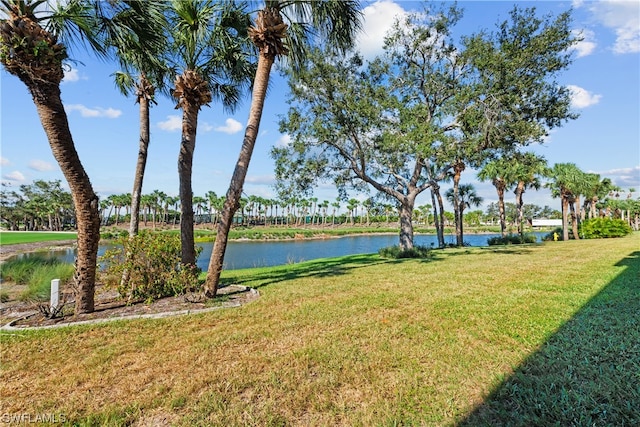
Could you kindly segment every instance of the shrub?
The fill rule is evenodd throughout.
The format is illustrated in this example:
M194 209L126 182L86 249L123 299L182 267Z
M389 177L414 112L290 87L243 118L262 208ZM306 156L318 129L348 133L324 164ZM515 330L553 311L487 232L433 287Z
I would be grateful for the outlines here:
M502 245L517 244L536 243L537 239L535 235L530 234L526 234L522 236L518 234L509 234L503 237L501 236L493 237L488 239L488 246Z
M386 258L394 259L411 258L430 258L430 254L431 248L424 246L419 245L415 246L411 249L407 250L402 250L399 246L395 245L389 247L381 248L378 252L381 257Z
M175 234L157 233L142 231L131 240L127 237L120 238L116 247L107 251L100 259L103 268L100 274L101 279L105 285L116 288L122 297L126 297L129 301L140 300L150 301L164 297L178 295L198 290L199 286L198 279L199 269L195 266L181 264L181 249L180 236ZM128 272L129 280L125 283L121 283L124 272ZM196 247L196 257L201 251L202 247Z
M631 233L632 229L626 222L620 219L600 218L587 219L581 223L581 228L580 233L582 237L586 239L622 237Z

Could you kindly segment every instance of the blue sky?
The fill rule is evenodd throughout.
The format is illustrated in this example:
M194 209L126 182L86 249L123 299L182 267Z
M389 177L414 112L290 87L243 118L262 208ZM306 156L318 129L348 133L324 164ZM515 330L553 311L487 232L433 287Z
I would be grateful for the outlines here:
M557 14L573 6L573 28L586 38L576 49L574 62L559 81L573 89L573 109L580 114L579 118L553 131L543 145L532 147L533 151L544 155L550 163L574 162L583 170L609 177L623 189L633 188L640 193L640 1L563 1L516 2L523 7L535 5L539 13ZM79 48L70 53L79 62L73 63L61 86L62 94L76 148L94 187L100 197L131 192L138 148L138 105L118 92L110 76L117 68L116 64L98 61ZM16 187L40 179L65 181L51 152L30 96L23 84L2 69L0 77L1 117L0 179ZM225 195L239 151L248 114L249 100L248 95L235 113L224 112L220 105L213 103L201 110L193 168L194 196L204 196L208 190ZM174 109L175 101L160 96L159 104L151 109L151 140L143 193L159 190L173 196L178 194L177 156L179 148L181 111ZM266 102L258 139L244 189L245 193L275 198L273 163L268 154L272 146L287 143L287 136L278 132L278 118L286 113L287 84L277 73L272 74L271 87ZM421 7L421 2L388 1L364 2L365 25L358 46L368 59L381 52L382 38L396 16ZM457 4L465 10L464 17L456 29L457 34L469 34L484 28L493 29L498 20L506 19L514 1L462 1ZM478 183L473 170L467 170L462 177L463 183L473 183L486 204L496 201L495 189L488 183ZM547 190L531 191L525 194L525 202L559 209L559 201L552 199ZM314 193L319 199L333 201L337 194L332 185L320 185ZM418 200L418 205L430 202L426 191ZM361 200L366 196L352 194Z

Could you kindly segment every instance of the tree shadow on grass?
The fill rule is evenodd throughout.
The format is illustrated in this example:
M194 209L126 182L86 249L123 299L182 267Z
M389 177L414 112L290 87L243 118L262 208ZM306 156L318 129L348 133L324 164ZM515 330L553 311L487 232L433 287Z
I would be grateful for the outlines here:
M623 271L599 293L586 304L545 343L520 366L513 375L496 388L486 400L458 425L467 426L640 426L640 251L631 254L616 265L625 267Z
M307 261L297 264L271 267L263 271L262 269L255 269L254 271L238 273L234 270L229 271L226 277L221 280L223 286L231 283L245 285L255 288L263 287L274 283L306 277L326 277L343 275L355 269L382 264L390 264L401 262L401 260L382 259L376 254L363 254L342 257Z

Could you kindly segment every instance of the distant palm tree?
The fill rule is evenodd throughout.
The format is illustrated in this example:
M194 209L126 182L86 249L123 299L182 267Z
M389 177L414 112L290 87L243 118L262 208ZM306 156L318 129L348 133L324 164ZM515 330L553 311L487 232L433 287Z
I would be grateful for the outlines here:
M457 246L463 246L463 220L464 210L469 207L473 206L477 207L482 203L483 199L482 197L478 196L472 184L463 184L458 186L458 193L456 199L453 187L446 192L445 196L450 203L458 202L458 206L456 211L458 212L454 220L460 223L456 225L457 237L456 235Z
M207 277L204 289L207 296L212 297L216 294L223 263L232 217L239 206L242 190L257 137L272 67L279 56L289 56L290 62L294 67L303 64L308 47L312 38L322 37L328 44L338 49L344 49L353 45L356 32L361 28L359 5L355 0L329 1L305 0L265 0L263 9L258 12L254 24L249 30L249 36L259 51L257 68L253 86L252 103L240 153L231 180L209 265Z
M211 0L173 0L169 16L170 34L173 44L168 62L177 70L172 95L177 101L176 107L182 110L182 134L178 162L179 184L179 194L181 201L181 219L180 223L182 252L181 261L185 264L195 264L194 220L192 197L192 168L199 111L204 106L209 105L214 99L221 100L225 109L232 110L236 107L245 89L249 87L251 78L254 74L254 67L250 59L247 31L250 21L248 16L232 2L219 2Z

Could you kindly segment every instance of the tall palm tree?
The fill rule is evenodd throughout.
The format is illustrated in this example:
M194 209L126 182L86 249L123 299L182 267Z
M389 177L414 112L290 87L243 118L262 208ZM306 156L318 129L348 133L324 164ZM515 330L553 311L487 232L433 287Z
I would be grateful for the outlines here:
M539 189L541 186L541 178L549 174L549 170L546 159L542 156L538 156L531 152L526 153L517 153L511 158L513 178L516 183L516 187L514 192L516 197L516 208L517 212L516 219L516 225L521 237L524 233L523 223L524 225L523 210L524 203L523 200L523 194L527 188Z
M178 160L179 192L181 203L181 219L180 223L182 252L181 261L185 264L195 264L194 219L192 196L192 168L196 139L198 116L201 108L208 105L215 99L221 101L225 109L232 111L237 105L254 72L254 67L250 59L247 32L250 21L249 16L231 2L219 2L211 0L173 0L169 18L170 30L173 46L169 62L176 71L175 86L171 93L177 101L176 109L182 109L182 134Z
M89 45L92 50L102 56L107 55L113 40L124 33L133 33L143 41L150 35L144 19L136 19L136 11L143 7L143 2L127 1L113 1L109 2L89 1L48 2L43 0L0 0L0 8L6 17L0 20L0 61L8 72L16 76L24 83L31 94L52 151L69 185L75 207L78 231L78 244L76 266L74 276L76 313L86 313L94 310L94 295L100 223L99 202L75 148L65 111L61 100L60 83L64 75L63 64L68 58L67 47L77 43Z
M354 0L332 1L297 0L265 0L263 8L257 13L254 25L249 30L249 36L259 52L256 74L254 80L251 106L241 149L226 196L226 200L211 257L204 289L207 296L212 297L216 294L225 254L229 230L234 213L238 209L244 183L257 137L272 67L279 56L289 56L291 64L295 67L303 62L311 36L324 38L329 45L339 49L345 49L351 46L360 27L360 18L359 3Z
M478 173L478 179L483 182L487 181L491 181L495 188L498 196L498 210L502 237L506 236L506 221L504 195L507 188L511 187L515 183L512 177L512 162L506 157L501 157L486 163Z
M456 242L457 246L463 246L463 237L462 226L463 218L462 211L458 208L463 205L460 192L460 183L461 174L466 168L465 162L458 158L453 164L452 171L452 177L453 185L452 189L448 190L445 196L447 197L452 204L454 209L454 213L456 232Z
M549 174L551 179L545 186L551 189L552 197L559 197L561 201L563 240L565 241L569 240L569 215L572 211L572 218L574 238L578 239L577 226L577 216L575 216L575 209L574 205L576 200L575 188L584 178L584 173L574 163L556 163L551 169Z
M450 203L459 203L456 212L455 221L460 222L456 226L456 231L458 233L456 237L458 247L463 245L463 226L464 210L469 207L473 206L477 207L482 203L483 199L482 197L478 196L472 184L463 184L458 186L457 198L453 188L447 190L445 196Z
M145 2L145 18L155 29L154 33L156 37L152 43L146 42L142 45L139 39L130 34L126 34L122 39L117 40L115 47L117 57L123 70L114 73L116 86L124 96L133 95L139 106L140 129L139 134L139 148L133 184L129 233L130 239L138 234L140 202L150 140L150 107L157 103L155 96L156 89L164 87L165 76L168 70L165 63L160 60L168 48L166 34L168 26L165 13L166 2L155 0Z

